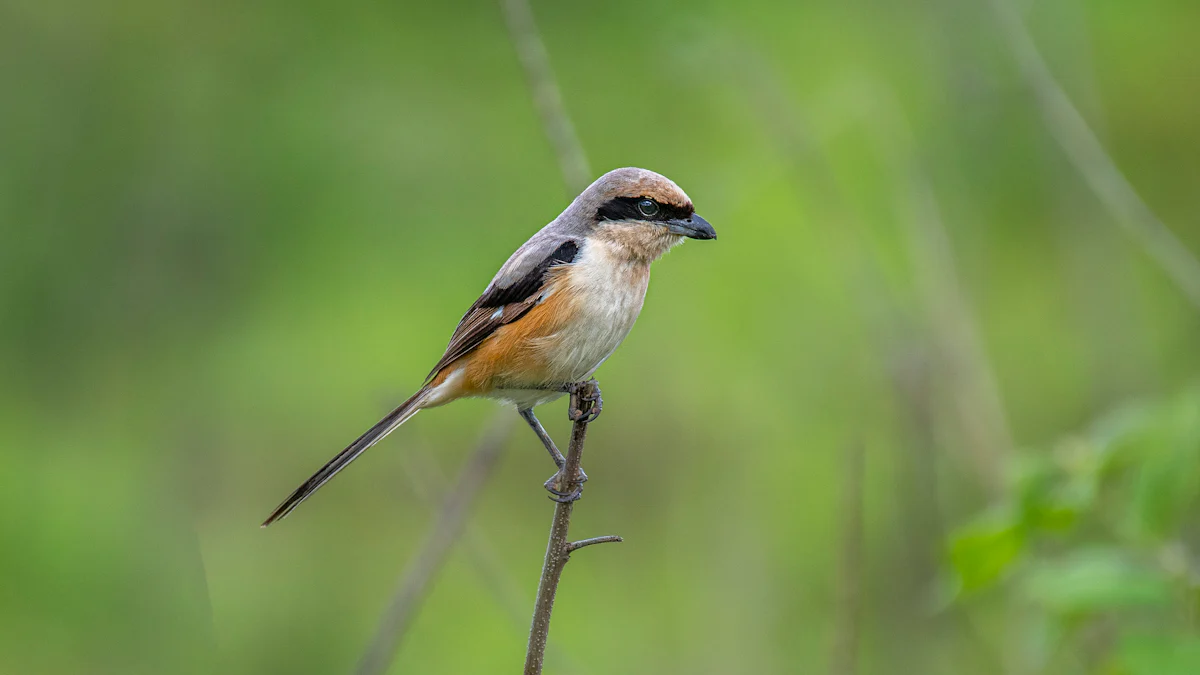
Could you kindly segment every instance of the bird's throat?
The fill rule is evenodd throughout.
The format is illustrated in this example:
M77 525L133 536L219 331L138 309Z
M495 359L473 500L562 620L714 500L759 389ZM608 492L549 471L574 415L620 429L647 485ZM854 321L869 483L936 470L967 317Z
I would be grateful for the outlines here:
M614 222L600 225L593 234L593 238L607 245L612 254L629 262L649 263L658 259L675 246L683 242L684 237L670 233L666 228L656 224L642 223Z

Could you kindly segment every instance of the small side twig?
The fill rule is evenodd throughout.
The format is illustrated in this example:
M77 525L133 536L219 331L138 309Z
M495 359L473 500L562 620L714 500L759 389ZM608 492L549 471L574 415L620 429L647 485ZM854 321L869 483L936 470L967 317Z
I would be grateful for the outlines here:
M360 675L379 675L386 672L435 574L440 570L454 543L460 538L475 498L494 470L509 435L513 415L501 415L489 428L446 495L436 521L424 540L417 556L405 571L366 651L360 660L356 673Z
M615 535L607 535L591 538L567 544L567 552L569 553L584 547L602 543L618 543L623 542L622 537Z
M568 536L574 501L567 501L556 504L532 620L524 670L524 675L541 675L551 618L556 594L563 570L572 552L584 547L601 543L623 541L620 537L611 535L570 542ZM575 478L579 475L582 453L589 422L588 412L594 404L583 400L582 391L571 394L570 409L581 411L584 415L573 423L570 444L562 472L567 477L560 489L569 493L581 485Z

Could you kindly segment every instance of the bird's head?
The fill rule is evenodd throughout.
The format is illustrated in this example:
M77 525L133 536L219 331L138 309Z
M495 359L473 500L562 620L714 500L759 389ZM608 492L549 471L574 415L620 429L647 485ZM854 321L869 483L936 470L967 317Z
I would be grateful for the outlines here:
M716 239L716 232L708 222L696 214L690 198L670 179L651 171L638 168L621 168L606 173L589 186L575 201L571 209L575 217L588 223L593 235L619 245L637 257L657 258L685 238L700 239Z

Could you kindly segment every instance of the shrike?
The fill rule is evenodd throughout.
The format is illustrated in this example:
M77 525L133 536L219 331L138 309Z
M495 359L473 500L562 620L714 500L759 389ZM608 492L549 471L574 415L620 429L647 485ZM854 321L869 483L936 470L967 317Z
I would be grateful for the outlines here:
M709 223L694 213L692 201L674 182L652 171L623 167L603 175L581 193L559 216L535 234L508 259L482 294L461 319L443 355L427 377L423 387L349 445L287 497L263 523L264 527L284 517L366 450L423 409L440 406L463 397L487 397L513 403L562 471L563 457L534 414L533 408L579 389L626 337L642 309L652 263L686 238L716 239L716 233ZM556 474L545 485L558 501L578 499L580 488L568 494L555 488L564 477ZM600 414L599 388L589 388L596 393L590 416Z

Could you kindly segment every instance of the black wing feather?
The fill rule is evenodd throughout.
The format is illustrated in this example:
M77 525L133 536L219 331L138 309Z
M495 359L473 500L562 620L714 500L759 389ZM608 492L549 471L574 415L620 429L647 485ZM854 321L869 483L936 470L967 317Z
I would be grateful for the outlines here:
M458 325L444 354L427 377L427 381L435 376L441 369L475 349L499 328L518 319L536 305L550 269L562 265L572 263L578 255L579 243L568 239L525 275L507 287L496 285L490 286L465 314Z
M544 283L546 271L551 267L573 262L578 253L579 247L577 242L570 239L559 246L553 253L532 269L523 277L508 287L495 286L488 289L472 308L481 307L489 307L494 308L525 301L538 292Z

